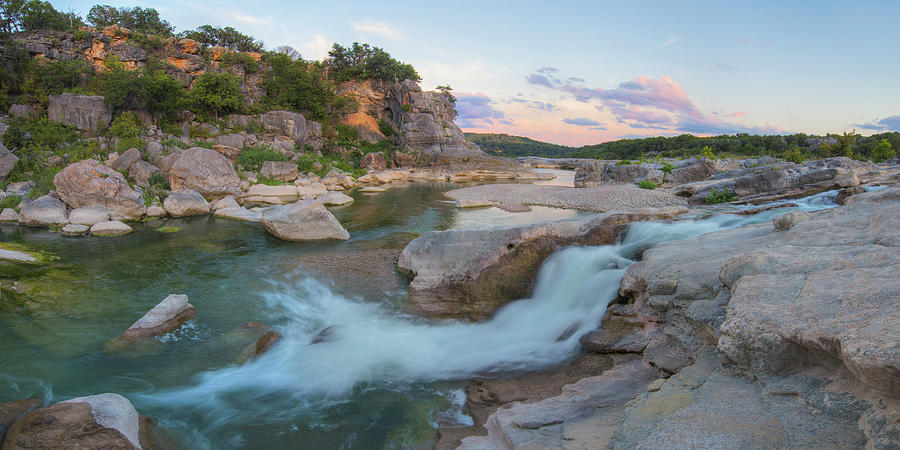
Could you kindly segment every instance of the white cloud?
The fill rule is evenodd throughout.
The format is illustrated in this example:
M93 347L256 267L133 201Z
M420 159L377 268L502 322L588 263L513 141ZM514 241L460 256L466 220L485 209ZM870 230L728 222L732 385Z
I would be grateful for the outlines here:
M305 60L306 59L321 60L326 58L329 50L332 48L333 41L327 39L323 36L319 34L315 34L311 40L300 44L298 49Z
M675 37L671 37L660 46L668 46L680 40L678 39L680 38Z
M396 40L400 40L405 38L405 33L390 23L373 21L368 19L360 22L354 22L351 24L354 30L361 33L374 34Z
M272 19L269 17L259 17L246 14L236 11L227 11L226 14L232 17L236 21L247 24L252 25L269 25L272 23Z

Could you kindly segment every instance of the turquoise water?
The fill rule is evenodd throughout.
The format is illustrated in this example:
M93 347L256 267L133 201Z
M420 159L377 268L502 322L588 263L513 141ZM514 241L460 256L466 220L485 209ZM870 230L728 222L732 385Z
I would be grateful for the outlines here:
M403 313L405 280L394 271L395 258L408 241L428 230L506 225L572 217L574 212L541 207L530 213L508 213L492 208L460 211L442 200L441 192L454 186L443 184L414 184L377 194L356 194L356 203L332 210L352 235L350 242L286 243L268 236L260 225L205 217L135 224L135 233L121 238L65 238L49 231L0 226L0 238L55 252L62 258L56 266L25 271L19 266L2 266L0 313L0 402L38 395L49 402L105 392L122 393L141 413L153 417L186 448L381 448L427 443L436 420L467 422L459 413L459 388L472 376L530 370L560 363L578 349L578 336L596 327L636 249L745 224L762 222L797 208L777 209L753 216L737 216L712 208L702 220L634 224L621 244L597 247L573 247L556 252L542 267L533 297L509 304L488 321L475 324L448 321L432 322ZM103 346L171 292L188 294L199 316L177 331L126 353L104 353ZM256 320L283 333L284 341L253 363L237 366L232 361L248 341L239 326ZM833 192L800 201L799 209L812 210L833 206ZM325 328L330 332L326 342L310 345ZM176 233L155 232L158 226L181 226Z

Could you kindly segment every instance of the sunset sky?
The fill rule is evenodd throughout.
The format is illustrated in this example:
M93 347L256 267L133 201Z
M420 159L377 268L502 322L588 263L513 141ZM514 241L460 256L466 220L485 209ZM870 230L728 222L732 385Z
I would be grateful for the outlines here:
M399 60L412 63L423 78L423 89L449 83L458 97L459 124L465 131L504 132L561 144L584 145L626 137L682 134L832 132L854 129L865 134L900 128L900 1L726 1L559 2L533 1L411 2L338 1L334 2L160 0L152 2L107 2L115 6L154 7L180 31L204 24L232 26L263 41L268 48L291 44L307 59L322 59L334 41L347 45L357 40L382 47ZM52 1L58 9L86 15L94 1Z

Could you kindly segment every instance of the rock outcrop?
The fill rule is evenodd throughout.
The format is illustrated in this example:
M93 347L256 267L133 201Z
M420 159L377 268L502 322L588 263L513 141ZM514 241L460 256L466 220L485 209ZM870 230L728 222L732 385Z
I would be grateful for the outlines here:
M321 124L311 120L307 120L302 114L286 111L271 111L260 115L260 120L266 131L275 134L276 136L288 138L301 147L308 145L315 149L321 148L322 142L322 133Z
M145 212L145 206L141 195L131 188L122 174L93 160L89 159L71 164L55 175L54 184L61 199L72 208L91 207L106 207L110 212L111 219L132 219L141 217Z
M167 171L172 190L190 189L200 193L205 197L215 199L229 195L241 195L241 181L236 172L232 163L225 157L213 150L200 147L194 147L184 151Z
M580 162L577 167L575 173L575 181L574 186L579 188L590 187L605 183L638 183L645 180L654 182L658 184L662 184L665 173L654 166L644 165L618 165L614 163L605 163L597 161L590 161L588 162Z
M152 446L147 437L152 426L149 420L140 416L128 400L118 394L106 393L85 397L81 397L57 403L48 407L33 410L16 420L8 430L3 440L3 449L34 448L100 448L139 449Z
M262 222L269 233L282 240L291 241L340 240L349 240L349 234L332 214L318 201L312 199L295 202L291 204L274 206L263 211Z
M10 151L0 141L0 183L5 182L11 171L15 166L19 159L19 158Z
M527 296L533 288L534 277L544 259L559 247L572 244L595 245L612 244L629 222L672 217L683 210L675 208L662 208L658 210L640 210L631 212L598 214L589 217L528 226L486 230L453 230L428 232L415 239L405 247L398 261L398 270L414 279L409 285L408 298L417 313L432 316L483 319L508 302Z
M51 95L49 99L48 114L50 120L85 131L103 131L109 124L112 117L110 108L106 104L103 96L91 96L65 93L60 95Z

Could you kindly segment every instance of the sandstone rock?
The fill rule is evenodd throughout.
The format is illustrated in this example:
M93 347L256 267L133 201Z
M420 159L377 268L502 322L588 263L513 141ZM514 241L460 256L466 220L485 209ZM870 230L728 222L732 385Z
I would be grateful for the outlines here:
M247 138L242 134L236 133L234 134L225 134L217 136L214 139L215 144L219 145L234 148L238 150L243 150ZM240 151L238 151L239 155Z
M217 209L214 214L216 217L220 217L228 219L245 221L258 223L262 221L262 213L246 209L242 207L233 207L229 208Z
M210 205L202 195L196 191L188 189L175 190L167 196L163 203L164 208L168 214L174 217L201 215L209 214L210 209Z
M1 442L6 430L16 419L29 411L39 407L42 405L42 401L34 398L20 400L0 403L0 440Z
M293 202L298 199L298 188L291 185L284 185L272 186L260 184L256 184L251 186L242 197L243 203L260 204L265 204L272 205Z
M193 39L186 38L184 39L179 39L175 44L175 49L180 52L184 53L195 54L199 53L200 49L200 45Z
M207 197L221 197L227 195L241 195L240 186L241 182L231 162L216 151L199 147L195 147L187 150L174 162L168 172L170 183L173 190L191 189Z
M773 221L774 229L777 231L781 231L790 230L793 226L802 221L807 220L810 216L810 214L802 211L798 211L789 213L776 217Z
M259 174L270 179L291 182L297 178L298 174L298 168L297 164L289 162L273 161L265 161L262 166Z
M0 213L0 222L17 222L19 217L19 213L12 208L4 208Z
M78 236L87 234L91 228L89 226L85 225L69 223L62 228L61 233L67 236Z
M150 186L149 178L160 171L159 168L145 161L137 161L131 165L128 172L131 179L139 186L146 188Z
M100 131L106 129L111 119L111 112L103 96L90 96L65 93L60 95L51 95L49 99L48 114L50 120L65 125L88 131Z
M20 225L33 226L59 226L64 225L68 221L65 204L59 200L49 196L43 196L25 205L20 212L18 219Z
M11 171L15 166L19 159L19 158L10 151L0 141L0 183L5 182Z
M212 210L217 210L227 208L239 208L240 206L236 200L231 196L226 196L212 204Z
M115 448L138 449L142 448L141 437L147 433L148 421L143 420L128 400L117 394L108 393L76 398L31 411L20 418L9 428L3 441L3 448Z
M352 197L337 191L330 191L316 198L316 200L324 205L329 206L327 205L338 206L348 204L354 201Z
M122 173L127 172L130 167L135 163L141 160L141 154L139 150L135 148L131 148L126 151L110 164L110 167Z
M113 346L130 343L145 338L163 335L182 326L183 323L193 318L196 314L196 310L186 295L176 294L170 294L133 324L127 330L109 343Z
M287 111L271 111L261 115L260 120L266 131L273 133L277 136L281 136L289 138L299 145L309 145L318 146L321 139L321 125L320 123L305 119L303 115Z
M328 192L335 192L333 191L329 191L325 185L321 183L317 182L313 182L308 185L304 186L298 186L297 189L298 195L301 200L320 197Z
M54 183L60 198L70 206L76 208L91 206L100 206L105 207L110 211L111 219L131 219L141 217L146 210L141 195L129 187L127 180L118 172L93 160L88 159L83 161L71 164L54 176Z
M332 169L322 178L321 183L325 185L328 190L339 190L352 188L356 186L356 184L348 173L342 172L336 169Z
M100 222L93 225L90 229L91 234L97 236L119 236L131 233L134 230L129 226L118 220L114 220L112 221Z
M385 158L383 153L377 152L370 152L365 155L361 158L359 163L359 167L372 170L385 170L387 167L387 162Z
M290 241L333 240L348 240L350 236L333 215L320 203L314 200L303 200L292 204L275 206L263 211L263 223L267 231L280 239Z
M25 181L23 182L10 183L7 187L6 191L8 195L17 195L23 197L27 196L33 189L36 185L34 181Z
M68 222L71 224L84 225L89 227L100 222L105 222L110 220L110 212L107 208L100 206L93 206L89 207L82 207L73 209L69 214Z
M166 210L161 206L157 205L153 205L148 207L147 206L146 215L148 217L162 217L167 214Z
M398 270L414 278L409 286L408 300L413 304L416 313L444 317L465 317L479 319L487 317L503 304L527 296L533 287L534 277L544 259L559 247L572 244L597 245L613 243L620 232L632 221L672 217L673 209L662 208L654 211L647 210L630 212L597 214L580 218L519 227L482 230L453 230L428 232L415 239L403 249L397 264Z

